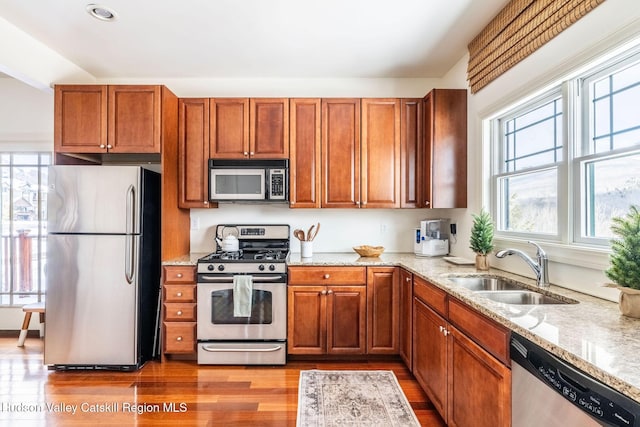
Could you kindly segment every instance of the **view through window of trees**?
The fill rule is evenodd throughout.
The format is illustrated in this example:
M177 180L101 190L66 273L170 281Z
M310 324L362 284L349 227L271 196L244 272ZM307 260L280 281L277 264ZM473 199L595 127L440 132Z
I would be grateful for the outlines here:
M611 236L611 218L625 215L631 205L640 205L640 117L637 106L640 95L640 55L637 51L610 61L573 79L565 81L540 97L518 106L493 120L493 151L499 160L492 165L492 188L493 212L499 234L601 245L608 245Z

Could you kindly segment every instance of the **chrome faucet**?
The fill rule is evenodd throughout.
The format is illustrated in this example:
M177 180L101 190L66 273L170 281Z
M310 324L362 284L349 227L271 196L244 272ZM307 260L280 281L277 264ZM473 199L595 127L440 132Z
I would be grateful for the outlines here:
M542 248L536 243L532 241L527 242L535 246L537 250L536 254L537 262L532 259L532 258L522 251L517 249L508 249L502 250L496 253L496 258L503 258L510 255L518 255L532 268L536 276L536 282L539 287L544 288L548 288L550 285L548 277L548 259L546 254Z

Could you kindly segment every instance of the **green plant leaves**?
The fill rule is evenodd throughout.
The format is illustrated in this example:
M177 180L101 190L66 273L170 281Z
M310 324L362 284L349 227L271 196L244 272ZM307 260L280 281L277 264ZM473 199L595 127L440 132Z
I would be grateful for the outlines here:
M611 230L618 238L611 241L612 252L610 256L610 267L605 271L605 275L614 282L619 285L636 289L640 289L640 211L638 206L631 206L629 211L625 217L617 217L612 219L612 223Z
M477 254L485 255L493 250L493 242L494 228L491 216L483 208L478 216L472 214L473 222L470 239L470 248Z

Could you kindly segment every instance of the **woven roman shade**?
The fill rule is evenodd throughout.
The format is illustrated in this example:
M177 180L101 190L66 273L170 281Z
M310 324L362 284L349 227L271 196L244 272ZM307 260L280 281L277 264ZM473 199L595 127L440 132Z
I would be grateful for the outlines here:
M511 0L475 38L468 45L470 55L468 67L468 78L472 93L475 93L542 46L606 0Z

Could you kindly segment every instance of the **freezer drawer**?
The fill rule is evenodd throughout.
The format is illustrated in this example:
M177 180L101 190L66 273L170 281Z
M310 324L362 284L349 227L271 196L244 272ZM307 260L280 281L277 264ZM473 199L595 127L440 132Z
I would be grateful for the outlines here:
M129 284L127 269L138 265L137 253L132 252L131 245L138 247L138 236L49 235L48 242L46 310L47 314L44 359L46 365L133 365L137 363L138 336L138 276L135 270L129 275L132 280Z

